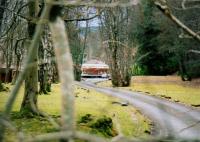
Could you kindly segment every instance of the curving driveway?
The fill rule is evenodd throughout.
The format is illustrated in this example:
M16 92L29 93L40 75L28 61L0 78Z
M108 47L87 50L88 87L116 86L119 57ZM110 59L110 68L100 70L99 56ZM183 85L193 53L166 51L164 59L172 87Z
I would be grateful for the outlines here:
M200 111L196 110L191 107L187 107L187 106L175 103L159 98L153 96L149 96L142 93L135 92L123 90L117 88L101 87L96 86L95 84L89 81L83 81L85 82L77 83L77 84L82 87L90 89L95 89L95 90L104 94L120 98L126 101L130 104L139 109L142 113L148 117L153 121L155 129L154 128L153 134L157 136L168 137L182 138L191 139L199 139L200 141Z

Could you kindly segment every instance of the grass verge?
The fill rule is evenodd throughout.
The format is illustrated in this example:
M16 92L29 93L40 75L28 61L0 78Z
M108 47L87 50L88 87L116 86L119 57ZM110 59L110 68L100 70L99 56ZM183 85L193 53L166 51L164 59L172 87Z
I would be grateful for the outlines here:
M96 130L91 126L100 119L104 117L111 118L113 123L113 130L116 134L120 132L126 136L130 137L134 136L135 137L145 137L149 135L146 132L150 131L150 121L142 115L141 115L139 111L134 108L130 106L122 106L118 104L112 103L121 101L115 98L104 95L93 90L89 90L78 86L75 86L75 103L76 115L77 129L84 132L96 134L105 137L110 137L106 135L101 131ZM23 94L24 88L22 87L16 100L12 112L12 117L13 123L17 128L18 130L22 131L31 136L34 136L40 134L51 132L55 130L51 124L45 119L40 117L28 118L18 118L17 115L23 98ZM48 95L39 95L38 102L40 110L44 111L53 116L59 123L60 119L61 106L60 91L60 84L53 84L52 92ZM9 92L0 92L0 112L4 110L4 105L8 97ZM15 140L16 133L8 130L6 132L6 141L11 141ZM92 121L89 123L79 123L82 117L86 115L86 114L90 114L92 117ZM5 85L10 88L11 88L11 85Z
M196 107L200 107L200 88L199 88L195 86L194 87L189 83L191 82L187 82L187 84L180 83L176 81L177 82L164 81L160 81L159 83L159 77L157 81L155 81L149 80L148 82L147 78L145 82L134 80L134 82L132 82L130 87L122 87L122 89L127 89L131 91L142 92L146 93L147 94L156 96L171 100L172 101L182 103ZM104 82L98 83L99 86L105 86L110 87L112 86L111 81L106 81ZM144 76L143 78L145 78Z

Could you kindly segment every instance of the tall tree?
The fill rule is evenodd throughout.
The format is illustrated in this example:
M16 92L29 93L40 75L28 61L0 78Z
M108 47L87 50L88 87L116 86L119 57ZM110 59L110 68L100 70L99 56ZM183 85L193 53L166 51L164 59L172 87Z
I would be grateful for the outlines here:
M192 76L193 77L197 77L200 75L198 70L200 66L199 62L200 56L200 54L198 54L200 37L198 34L199 30L199 25L200 19L198 14L200 9L198 7L199 2L197 1L190 1L170 0L155 0L155 4L162 13L163 14L167 16L169 20L175 24L176 24L176 26L172 25L168 25L166 29L171 29L175 32L172 32L167 35L168 37L172 37L170 41L174 41L174 46L169 46L164 49L172 49L176 56L175 57L179 64L179 73L181 76L183 80L190 80Z
M37 113L37 107L38 89L38 46L40 45L37 45L34 49L31 59L29 68L26 75L25 82L25 91L23 101L21 105L21 112L26 115L31 114L31 115ZM39 10L39 4L38 0L33 1L31 0L29 2L28 9L29 7L29 16L32 18L38 18ZM30 21L28 23L28 28L29 40L32 40L35 30L36 25Z
M158 15L160 15L159 11L154 7L154 4L152 0L146 1L147 0L142 0L141 2L142 14L142 18L138 24L137 23L137 28L135 32L136 38L139 44L136 57L138 59L137 66L141 69L143 74L154 75L164 75L172 73L176 71L176 67L170 66L171 65L177 66L177 63L173 64L171 61L171 57L175 55L170 52L166 50L168 49L162 51L162 48L170 47L174 43L169 39L173 39L167 35L168 29L164 27L165 25L166 24L158 19ZM166 22L167 22L166 19L161 19Z
M51 85L53 77L53 72L54 64L55 57L53 49L52 40L51 40L49 28L46 26L45 25L44 31L42 35L41 42L39 46L39 80L40 84L39 93L42 94L49 94L47 93L51 91Z
M21 64L23 55L24 54L23 50L24 50L23 44L26 39L27 28L27 24L26 20L21 18L18 14L22 16L23 14L27 12L26 10L26 6L23 2L23 0L17 1L15 1L7 0L7 3L4 11L3 24L1 30L1 52L3 52L4 57L4 61L0 61L6 66L5 75L5 82L11 81L11 73L13 73L12 70L15 66L16 67L16 71L14 74L13 84L14 83L16 79L17 75L17 71L19 70L19 65Z
M69 8L65 10L68 20L65 20L66 26L68 33L70 48L72 56L74 69L74 78L76 81L80 81L81 79L81 72L82 74L81 67L83 62L84 54L87 44L86 44L88 32L89 27L88 26L88 21L87 19L91 10L88 8L77 7L79 8ZM86 21L86 27L84 28L81 26L80 21ZM86 10L86 14L82 12ZM72 18L71 19L71 20L68 19Z
M131 54L127 54L132 52L131 51L132 44L129 43L130 39L129 37L129 33L130 29L125 27L129 25L129 20L130 22L129 15L129 10L126 8L118 7L114 7L112 8L106 8L102 14L101 19L101 23L102 23L101 27L103 32L104 47L105 47L109 63L111 74L112 82L113 86L129 86L131 77L130 72Z

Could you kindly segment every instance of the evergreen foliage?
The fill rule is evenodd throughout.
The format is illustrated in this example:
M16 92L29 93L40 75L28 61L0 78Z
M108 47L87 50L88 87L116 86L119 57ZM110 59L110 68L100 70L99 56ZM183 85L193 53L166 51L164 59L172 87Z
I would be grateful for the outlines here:
M164 46L173 46L173 41L170 40L171 37L167 37L166 41L163 41L162 38L163 29L161 27L161 23L159 23L155 14L159 12L155 8L152 2L153 1L149 1L143 0L142 2L143 12L142 10L143 18L141 22L137 24L137 29L135 33L134 33L139 45L136 57L136 62L133 68L135 71L137 75L165 75L173 73L177 71L178 63L177 59L175 57L175 53L168 50L162 51L162 48L167 48Z

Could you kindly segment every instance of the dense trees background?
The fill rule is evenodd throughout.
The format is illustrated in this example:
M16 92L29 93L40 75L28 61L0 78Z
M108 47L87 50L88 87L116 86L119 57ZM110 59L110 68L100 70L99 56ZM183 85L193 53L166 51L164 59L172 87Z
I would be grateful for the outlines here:
M135 15L139 20L135 29L134 33L137 43L138 41L139 47L138 45L137 59L133 67L134 74L139 75L167 75L177 73L181 76L183 80L189 80L193 77L199 77L199 54L190 52L192 49L199 50L198 44L199 44L196 40L191 37L180 28L173 23L166 17L162 16L162 14L154 5L154 1L149 1L141 0L141 6L138 13L142 13L139 15ZM199 30L199 18L198 14L199 9L184 9L181 7L182 1L169 1L168 5L175 15L184 23L197 33Z

